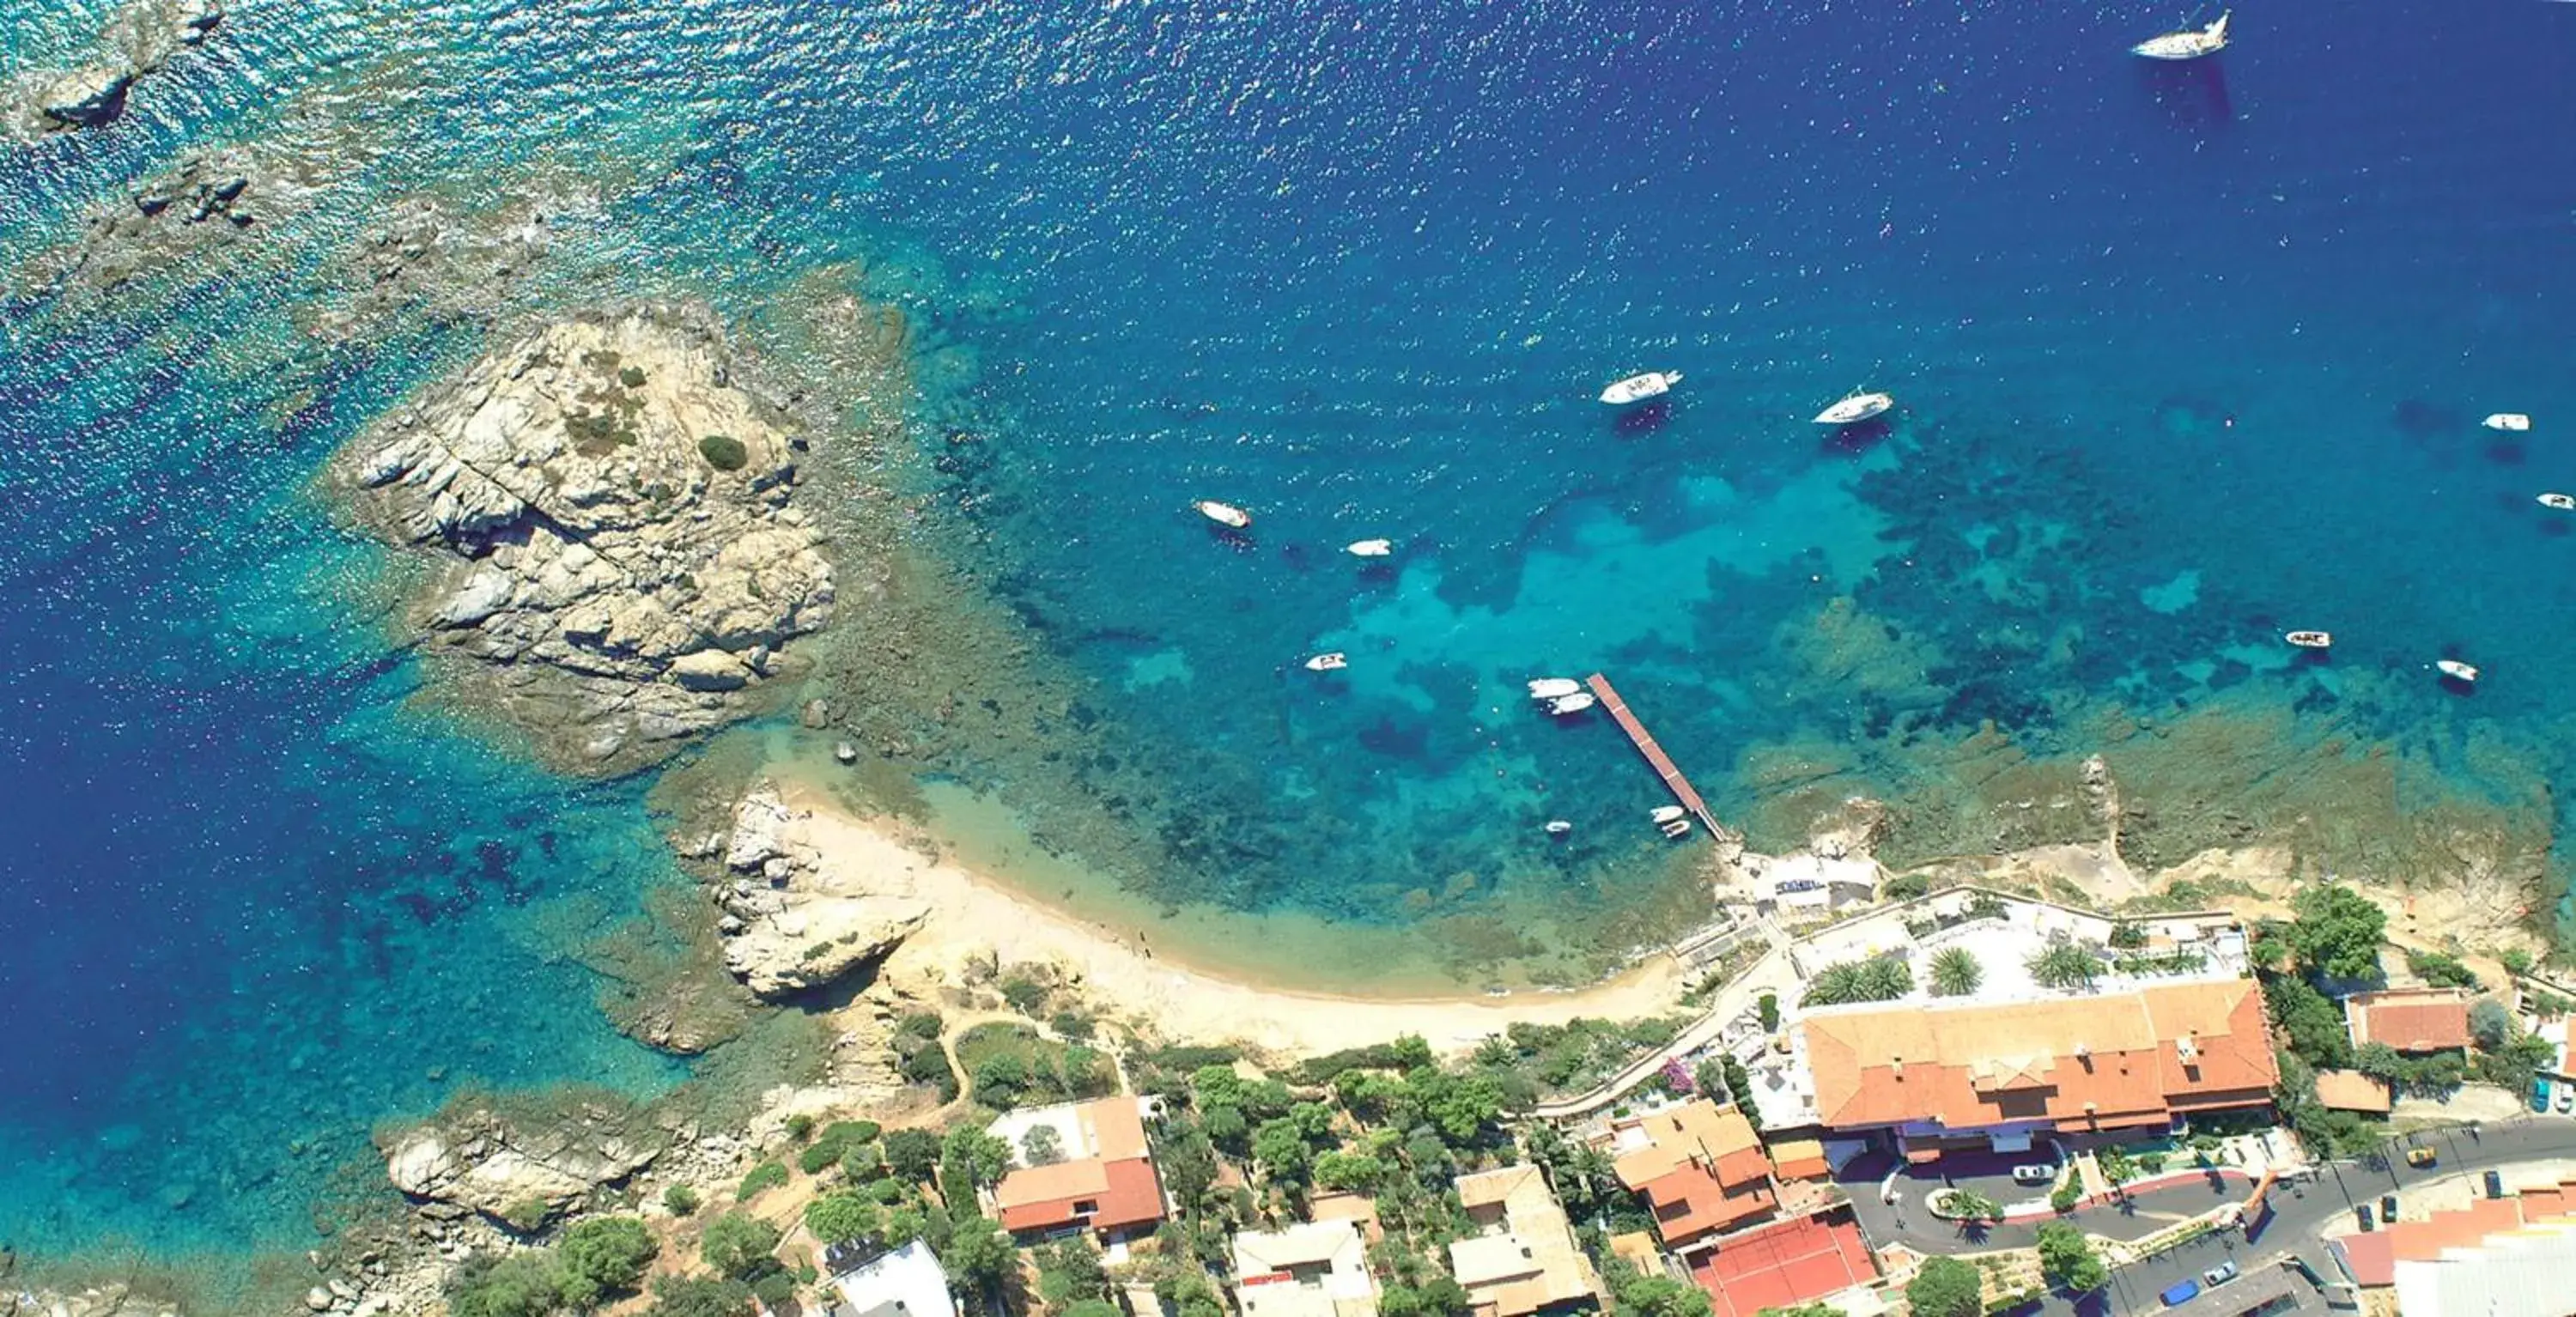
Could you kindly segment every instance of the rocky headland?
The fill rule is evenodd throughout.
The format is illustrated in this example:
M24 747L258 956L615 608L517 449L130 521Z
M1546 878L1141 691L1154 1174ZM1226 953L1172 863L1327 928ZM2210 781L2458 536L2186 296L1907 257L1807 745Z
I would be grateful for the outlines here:
M805 444L795 420L739 379L731 348L705 311L658 307L557 321L495 350L350 442L327 476L370 530L427 557L429 581L406 611L407 625L429 654L446 659L459 692L504 714L553 765L592 775L628 771L663 758L691 736L760 709L771 687L798 670L782 647L830 620L835 588L821 533L791 501Z
M17 106L11 117L13 130L23 138L100 127L123 115L129 92L139 80L163 68L182 50L202 44L224 18L218 0L140 0L114 14L100 36L108 50L99 60L78 67L28 71L20 76L13 99Z

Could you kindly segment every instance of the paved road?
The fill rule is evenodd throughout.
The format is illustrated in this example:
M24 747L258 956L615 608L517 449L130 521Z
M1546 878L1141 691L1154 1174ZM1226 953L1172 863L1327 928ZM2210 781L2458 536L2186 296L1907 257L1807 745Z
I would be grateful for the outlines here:
M2036 1310L2057 1317L2139 1317L2170 1312L2176 1317L2232 1317L2268 1292L2279 1272L2270 1261L2285 1252L2299 1257L2331 1283L2344 1280L2321 1235L2330 1224L2351 1218L2355 1206L2393 1192L2401 1198L2401 1217L2419 1216L2421 1209L2405 1202L2410 1189L2433 1180L2526 1162L2576 1158L2576 1119L2533 1116L2393 1139L2385 1155L2328 1163L2312 1181L2278 1183L2269 1195L2270 1210L2250 1240L2240 1231L2219 1231L2169 1253L2116 1271L2110 1287L2079 1299L2051 1293ZM1972 1238L1930 1216L1909 1196L1912 1221L1903 1225L1879 1199L1875 1182L1846 1185L1874 1243L1901 1242L1943 1253L2026 1246L2036 1239L2036 1225L2001 1225ZM2093 1234L2132 1239L2246 1193L2244 1181L2230 1177L2224 1192L2213 1193L2204 1182L2136 1197L2129 1212L2109 1205L2085 1209L2075 1220ZM2244 1278L2169 1311L2159 1300L2163 1290L2232 1257L2244 1271ZM2329 1299L2291 1272L2300 1311L2326 1312ZM2431 1146L2439 1156L2435 1166L2416 1170L2403 1164L2404 1148ZM2343 1310L2349 1310L2350 1289L2333 1291Z

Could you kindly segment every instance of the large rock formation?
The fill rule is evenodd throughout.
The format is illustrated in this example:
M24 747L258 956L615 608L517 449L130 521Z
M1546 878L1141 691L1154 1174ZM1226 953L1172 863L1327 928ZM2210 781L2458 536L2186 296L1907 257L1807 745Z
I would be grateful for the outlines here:
M545 1122L540 1128L527 1128L487 1109L472 1107L380 1142L393 1186L412 1199L472 1211L525 1231L602 1189L622 1184L665 1152L669 1137L659 1130L603 1107L584 1112L579 1119Z
M494 352L351 443L333 469L363 517L385 535L435 554L443 566L411 612L434 652L471 660L502 709L536 736L540 751L567 767L603 772L628 770L675 750L681 739L754 710L756 690L783 672L783 643L826 623L833 603L832 571L803 512L788 506L801 446L786 415L736 381L725 343L700 312L652 310L554 324Z
M750 792L737 807L734 828L724 847L725 864L740 876L720 892L727 967L755 994L775 1001L825 986L881 959L924 924L930 912L928 902L914 896L842 889L821 877L811 858L790 841L791 812L772 787L763 785Z
M95 63L72 69L33 72L21 77L15 128L23 136L96 127L113 121L124 112L128 93L138 79L161 68L182 49L200 44L224 17L217 0L137 0L112 17L101 36L113 52Z

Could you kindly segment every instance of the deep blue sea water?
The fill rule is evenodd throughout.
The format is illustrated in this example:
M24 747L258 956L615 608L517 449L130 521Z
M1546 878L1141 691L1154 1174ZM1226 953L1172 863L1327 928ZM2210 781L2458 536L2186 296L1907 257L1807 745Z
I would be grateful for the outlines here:
M2219 61L2154 69L2121 52L2178 17L2156 6L1971 3L784 4L405 6L244 2L211 46L144 84L116 128L0 152L0 265L57 241L81 207L195 146L290 141L319 162L321 205L275 225L251 263L69 323L44 302L0 301L0 614L15 662L0 698L0 1241L53 1252L123 1238L166 1252L307 1244L310 1203L376 1120L425 1110L456 1084L583 1080L654 1092L679 1072L609 1031L563 947L673 876L632 784L557 781L408 703L420 674L376 639L379 556L335 532L303 482L371 413L477 346L471 332L418 327L322 349L296 339L302 275L414 192L476 203L537 180L584 195L552 216L566 265L534 302L681 292L748 319L819 265L855 259L922 324L927 412L972 418L1008 456L975 515L1023 564L1004 588L1144 735L1191 740L1236 767L1222 788L1175 781L1243 844L1198 891L1390 921L1460 870L1537 897L1595 882L1654 789L1606 724L1546 725L1514 698L1524 677L1607 668L1725 811L1751 804L1738 757L1761 744L1856 737L1894 709L2046 739L2110 701L2321 706L2480 787L2481 748L2557 770L2569 722L2575 540L2531 495L2573 485L2576 162L2576 6L2529 0L2246 6ZM1798 637L1841 595L1936 658L1891 675L1802 660ZM68 62L106 10L95 4L0 14L2 61ZM1886 432L1838 443L1801 418L1859 384L1897 391L1906 411ZM1589 399L1607 379L1648 367L1689 373L1667 415L1622 425ZM2273 637L2286 625L2336 631L2331 668L2287 668ZM1206 496L1256 511L1247 542L1219 541L1182 508ZM2473 697L2444 690L2424 665L2452 653L2485 667ZM1352 653L1346 677L1311 681L1293 660L1326 647ZM1366 571L1335 546L1384 534L1402 549ZM2520 440L2475 428L2496 409L2540 418ZM1577 847L1549 850L1537 822L1576 819Z

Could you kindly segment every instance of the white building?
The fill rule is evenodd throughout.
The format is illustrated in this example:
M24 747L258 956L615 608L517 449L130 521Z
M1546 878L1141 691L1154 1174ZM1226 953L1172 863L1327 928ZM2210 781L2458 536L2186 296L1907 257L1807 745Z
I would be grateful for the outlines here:
M1364 1242L1352 1220L1338 1219L1293 1225L1278 1232L1243 1232L1234 1238L1234 1263L1238 1281L1237 1296L1246 1317L1376 1317L1378 1289L1367 1265Z
M882 1254L849 1256L846 1270L829 1256L826 1263L833 1263L833 1285L843 1300L842 1317L958 1317L944 1269L926 1245L917 1239Z
M2437 1260L2399 1260L2395 1265L2396 1309L2407 1317L2561 1317L2571 1310L2567 1278L2576 1275L2576 1220L2557 1219L2489 1235L2475 1245L2446 1247Z

